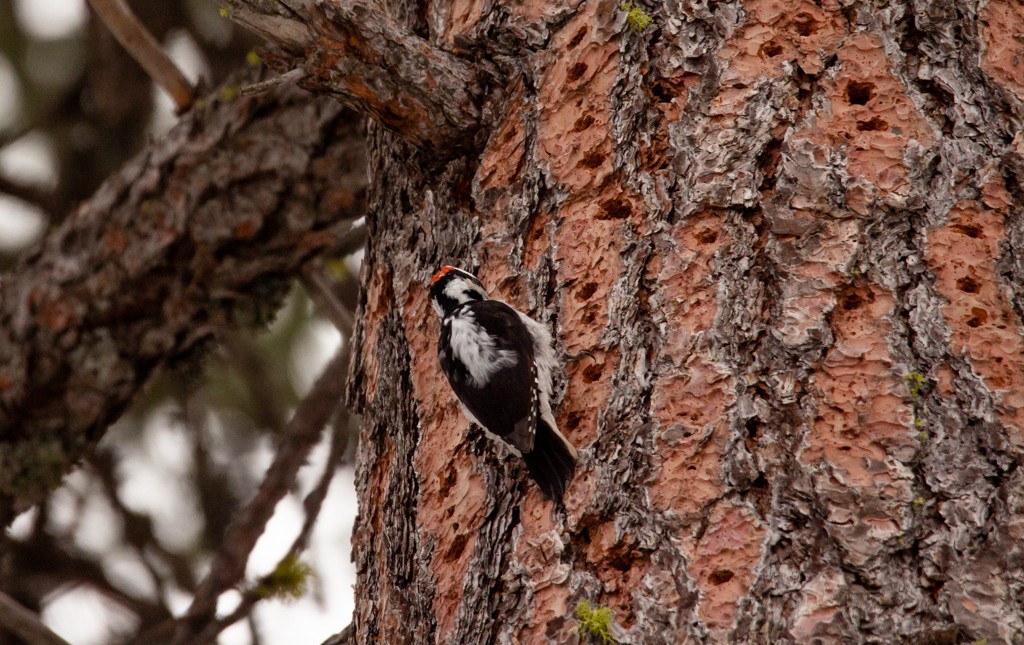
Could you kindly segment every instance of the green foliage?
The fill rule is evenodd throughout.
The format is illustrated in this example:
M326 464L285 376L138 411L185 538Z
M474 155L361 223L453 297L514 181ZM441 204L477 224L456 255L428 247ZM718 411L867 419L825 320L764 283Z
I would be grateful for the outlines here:
M291 553L278 563L273 572L261 579L256 588L256 593L263 598L273 598L285 600L295 600L304 596L307 592L312 571L310 567L301 561L296 554Z
M903 379L907 383L912 397L916 398L922 393L926 380L924 375L919 372L914 371L903 375Z
M614 619L613 611L606 607L592 607L588 601L584 600L576 605L576 615L579 621L578 630L581 639L589 639L605 644L610 644L615 642L611 635L611 625Z
M627 12L626 20L629 27L632 32L637 33L643 32L653 22L653 18L648 14L644 10L641 6L633 2L625 2L620 5L620 9Z
M256 67L260 65L262 61L260 56L254 51L251 50L247 52L245 60L248 66L252 67Z

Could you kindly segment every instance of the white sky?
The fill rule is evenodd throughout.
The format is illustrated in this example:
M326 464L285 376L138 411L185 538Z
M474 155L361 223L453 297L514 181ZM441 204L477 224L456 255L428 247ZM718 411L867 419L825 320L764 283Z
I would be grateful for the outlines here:
M258 604L254 614L266 645L318 643L348 625L354 608L354 568L350 560L350 535L356 512L353 471L349 465L335 477L304 560L320 574L308 596L294 602L265 601ZM122 489L129 507L154 512L158 532L171 543L181 540L185 545L199 528L191 521L194 510L185 496L168 485L187 459L180 430L171 415L155 415L155 422L163 425L148 435L138 462L126 462ZM131 618L94 592L78 588L65 590L47 603L42 618L53 630L75 645L102 645L110 638L109 627L131 627ZM39 39L57 41L74 35L84 27L87 14L84 0L15 0L16 17L21 25ZM52 145L44 136L29 134L0 151L0 174L43 188L53 185L56 176ZM271 571L289 547L302 524L301 498L290 496L278 505L275 514L251 555L248 572L252 579ZM0 251L23 248L41 235L46 227L41 212L17 200L0 196ZM290 374L300 388L307 389L339 344L338 333L328 325L313 326L295 354ZM80 528L81 547L98 553L106 551L117 537L114 513L102 503L93 502L85 509ZM0 57L0 132L20 124L20 90L8 61ZM173 34L164 46L192 81L209 72L194 42L184 33ZM103 564L111 575L152 590L142 566L130 553L106 557ZM55 499L54 519L68 519L75 510L74 487L84 487L85 477L69 476L69 488ZM303 495L316 483L326 458L326 445L320 445L299 476ZM174 124L172 105L162 91L153 88L159 98L151 129L156 136ZM248 645L248 628L241 624L224 631L219 642L225 645ZM31 514L25 514L10 528L13 534L23 533ZM268 446L261 451L262 468L269 464L274 454ZM188 597L178 597L174 603L176 612L187 608ZM238 596L226 593L221 605L228 610Z

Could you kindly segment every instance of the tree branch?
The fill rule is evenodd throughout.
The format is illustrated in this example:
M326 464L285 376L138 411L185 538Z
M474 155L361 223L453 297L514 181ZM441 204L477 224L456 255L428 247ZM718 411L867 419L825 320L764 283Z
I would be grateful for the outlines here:
M288 492L295 482L295 477L334 411L341 404L349 361L347 342L326 367L307 396L302 401L287 426L284 439L256 495L233 519L224 536L223 545L211 565L209 574L199 585L189 610L181 620L175 640L176 643L209 642L210 638L193 639L207 625L214 622L217 599L222 592L235 585L243 578L248 557L272 515L277 504ZM302 531L303 542L296 540L296 545L303 545L308 529ZM311 501L311 508L319 511L319 502Z
M89 0L91 6L118 41L142 67L150 77L160 85L171 97L180 113L189 109L194 101L194 89L178 68L162 49L154 37L135 15L123 0Z
M174 129L110 178L95 194L21 262L13 273L0 277L0 523L7 525L17 512L40 499L98 440L155 370L189 355L224 328L264 324L287 289L285 278L320 253L335 251L336 236L364 212L365 171L362 123L333 101L286 89L231 101L210 98L204 107L187 114Z
M379 5L369 0L347 0L343 2L308 0L268 3L257 0L217 0L233 20L255 31L282 48L285 53L274 53L268 58L283 69L302 67L306 75L298 81L300 86L316 93L330 94L352 109L368 115L417 146L445 158L471 146L480 120L480 103L483 92L483 75L477 67L412 34L395 20Z
M42 623L38 616L0 590L0 624L30 645L68 645L68 643Z

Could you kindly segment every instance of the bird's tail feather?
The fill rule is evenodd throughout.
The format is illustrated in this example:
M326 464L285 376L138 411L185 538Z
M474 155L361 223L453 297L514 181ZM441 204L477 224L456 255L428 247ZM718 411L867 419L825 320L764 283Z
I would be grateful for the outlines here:
M576 451L572 444L542 417L538 422L533 449L530 453L524 453L523 457L530 475L536 482L544 494L559 505L563 505L563 495L573 475L577 460Z

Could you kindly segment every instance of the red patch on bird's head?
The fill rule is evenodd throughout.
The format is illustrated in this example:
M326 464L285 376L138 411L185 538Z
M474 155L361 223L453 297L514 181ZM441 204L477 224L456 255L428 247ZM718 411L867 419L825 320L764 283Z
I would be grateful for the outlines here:
M435 273L431 280L431 285L435 284L439 280L445 275L451 271L456 270L456 267L446 265L440 269L437 273Z

